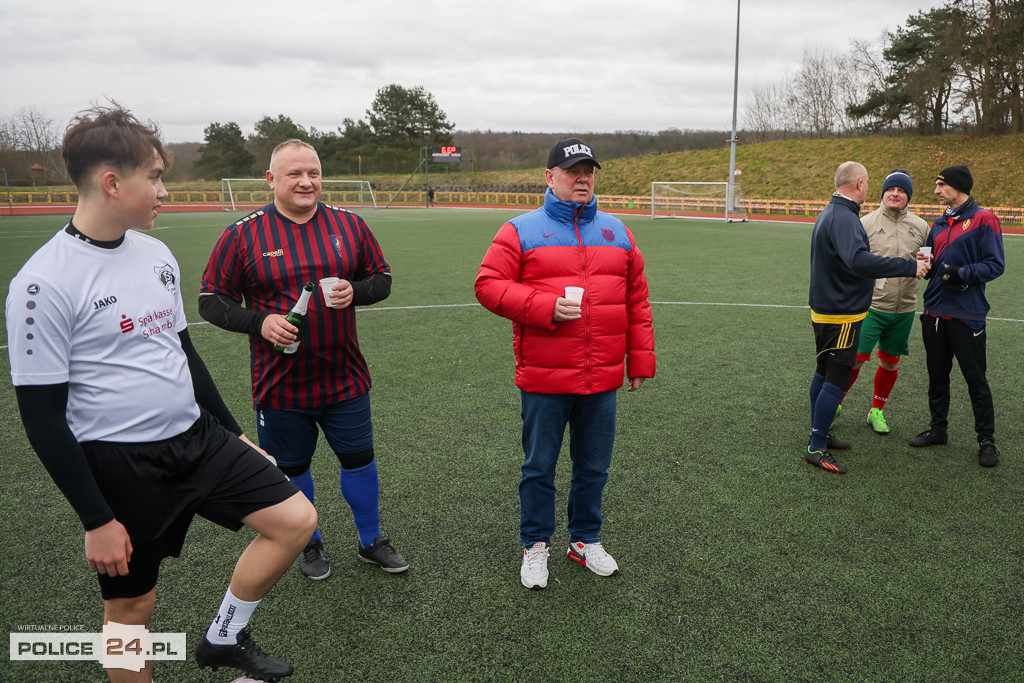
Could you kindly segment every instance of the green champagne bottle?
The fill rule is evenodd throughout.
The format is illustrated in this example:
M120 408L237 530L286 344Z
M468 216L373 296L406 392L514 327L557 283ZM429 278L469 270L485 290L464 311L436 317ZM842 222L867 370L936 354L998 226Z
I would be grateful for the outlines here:
M277 345L273 346L274 351L286 354L294 354L297 350L302 337L306 320L309 300L315 285L311 282L307 282L304 286L303 290L298 301L286 317L286 321L296 327L298 331L296 340L286 347L282 347Z

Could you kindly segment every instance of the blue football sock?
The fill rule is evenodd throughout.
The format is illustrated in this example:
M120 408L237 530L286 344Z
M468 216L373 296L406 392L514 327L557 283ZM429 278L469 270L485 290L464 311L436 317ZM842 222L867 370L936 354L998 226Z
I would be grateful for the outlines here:
M814 422L815 406L821 389L825 382L825 376L816 372L813 375L809 393L810 399L811 420L812 426Z
M342 494L352 511L355 524L358 532L360 544L365 547L374 544L380 535L379 522L379 488L377 467L375 459L366 465L355 469L340 469L340 485Z
M834 420L837 407L842 399L845 390L826 381L822 386L814 405L810 451L826 451L828 433Z
M311 472L308 468L304 473L290 477L292 482L307 498L312 505L314 502L314 486ZM316 528L310 540L313 541L321 541L322 538L318 528Z

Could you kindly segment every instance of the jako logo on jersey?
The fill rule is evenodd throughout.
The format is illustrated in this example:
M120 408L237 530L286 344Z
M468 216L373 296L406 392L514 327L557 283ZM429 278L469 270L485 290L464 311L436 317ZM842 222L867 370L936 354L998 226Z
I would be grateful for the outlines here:
M27 293L33 296L39 293L40 289L39 284L33 283L27 286Z
M603 228L602 231L603 236L606 241L613 242L614 240L614 234L613 230L607 228Z
M160 266L154 267L154 271L157 275L159 280L169 292L174 293L176 290L176 279L172 268L167 264Z
M130 332L134 329L134 324L133 320L122 314L122 319L120 323L121 333L124 334Z
M113 304L117 302L117 296L110 296L94 301L93 303L94 311L99 309Z
M576 154L582 154L593 157L591 149L589 146L582 144L574 144L563 148L566 160L567 159Z
M276 249L278 250L267 252L263 252L263 257L276 257L283 256L284 252L283 248Z

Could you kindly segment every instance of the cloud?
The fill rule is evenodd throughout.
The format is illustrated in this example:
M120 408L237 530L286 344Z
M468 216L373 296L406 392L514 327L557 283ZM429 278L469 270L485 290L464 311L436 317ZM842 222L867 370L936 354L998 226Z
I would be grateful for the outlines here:
M200 140L208 123L234 121L247 133L261 116L285 114L303 126L333 131L344 118L363 119L378 89L392 83L427 88L459 129L542 131L660 130L669 127L727 129L731 124L736 17L736 4L703 0L591 0L583 5L523 0L513 4L458 0L413 3L385 0L372 3L303 2L294 4L180 0L157 13L132 1L114 0L97 5L68 0L0 9L0 61L13 65L0 92L0 116L23 106L37 106L62 125L76 112L109 96L160 124L168 141ZM812 0L743 4L740 55L740 104L753 85L795 70L803 50L816 45L844 53L852 39L873 40L914 13L939 3L904 0L864 0L856 6Z

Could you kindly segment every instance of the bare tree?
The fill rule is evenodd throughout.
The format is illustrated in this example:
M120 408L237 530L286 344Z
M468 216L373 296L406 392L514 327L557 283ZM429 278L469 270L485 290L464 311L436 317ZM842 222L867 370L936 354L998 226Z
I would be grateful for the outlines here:
M820 47L804 51L798 72L793 80L793 96L797 110L801 115L800 124L816 136L823 136L843 131L847 128L844 102L848 95L844 81L848 78L841 65L843 61L826 48Z
M751 94L751 100L746 104L744 115L746 129L754 131L756 140L760 142L800 133L804 128L799 114L796 109L796 102L794 97L795 87L793 80L787 73L782 78L766 83L756 83Z
M823 47L805 50L796 74L765 84L757 84L752 93L752 99L745 108L746 127L755 131L757 138L778 137L778 132L825 136L847 132L855 127L854 121L847 113L847 108L859 100L869 77L857 68L855 59L849 55L837 55Z
M53 120L48 118L42 110L36 107L28 106L17 108L12 115L0 118L0 150L29 153L36 162L43 166L48 177L61 177L64 173L59 154L61 136Z

